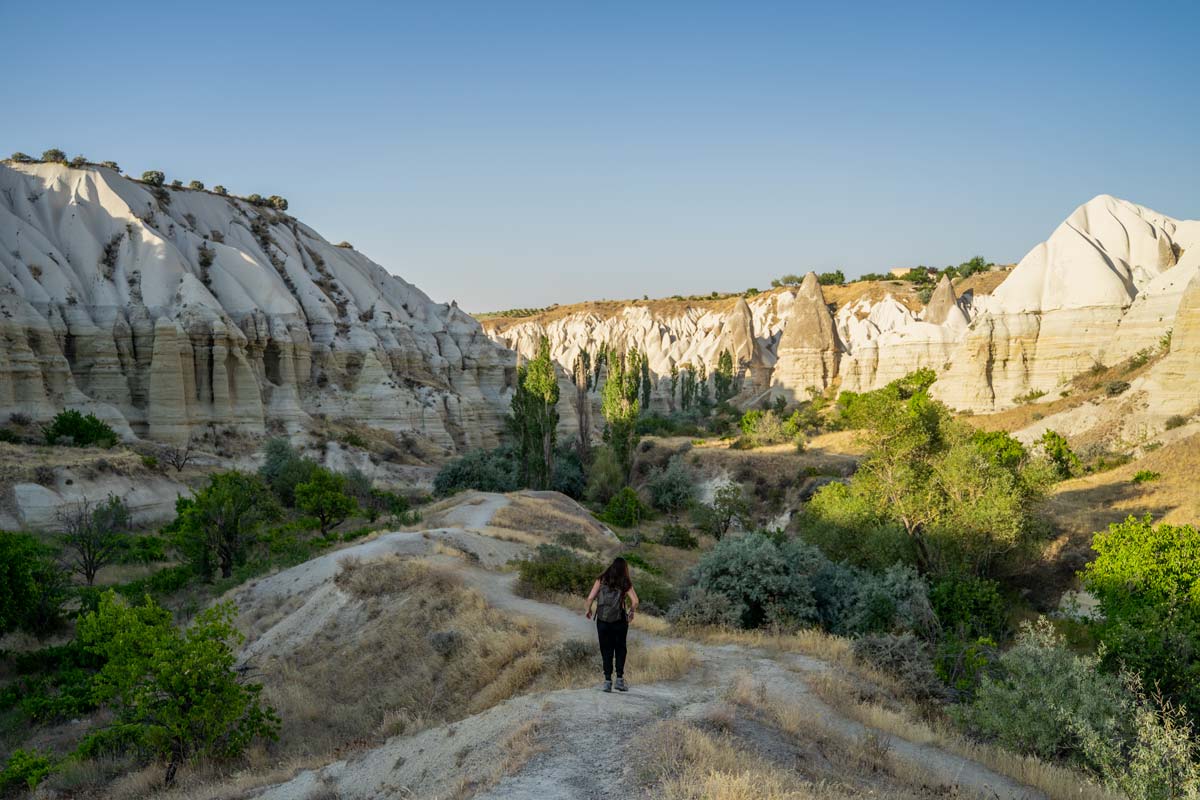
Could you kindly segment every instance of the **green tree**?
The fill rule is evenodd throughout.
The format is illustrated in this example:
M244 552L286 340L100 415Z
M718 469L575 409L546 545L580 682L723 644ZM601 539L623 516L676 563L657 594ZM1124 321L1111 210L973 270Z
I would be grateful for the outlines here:
M557 405L559 397L559 389L548 338L543 336L540 341L537 356L526 364L518 366L516 391L511 402L512 413L508 421L517 441L521 462L521 476L524 484L535 489L548 489L554 468L554 455L558 418Z
M70 439L72 444L77 447L98 446L109 448L117 443L118 437L111 427L89 412L86 416L74 409L68 409L59 413L43 431L47 444L53 445L58 444L61 439Z
M268 205L277 210L282 211L286 211L288 208L288 201L283 197L276 195L271 195L266 201Z
M155 170L149 170L142 173L141 181L148 185L158 187L163 185L165 181L165 176L163 172Z
M1037 441L1046 457L1053 466L1056 474L1059 479L1065 480L1080 472L1081 466L1079 459L1070 447L1065 437L1053 430L1046 430Z
M52 552L31 535L0 531L0 636L16 630L25 630L41 639L61 627L68 586L65 573L55 562Z
M262 524L278 518L279 508L266 483L257 475L234 471L212 475L208 483L183 510L177 528L177 542L197 573L207 580L219 566L222 578L230 577L235 564L242 563Z
M640 377L641 391L641 409L649 411L651 401L652 385L648 361L648 357L641 358L641 373Z
M311 459L301 456L285 437L269 439L264 448L264 461L258 472L284 506L291 508L296 506L295 493L296 486L311 479L322 467Z
M204 183L198 180L191 180L188 185L190 189L197 190L203 190L205 187Z
M40 161L44 162L55 163L66 163L67 158L65 152L60 149L54 148L43 151Z
M670 370L670 384L669 406L672 413L675 409L676 395L679 381L679 369L677 365L672 363Z
M128 606L110 590L103 595L96 610L80 619L78 633L83 646L106 661L93 682L97 699L112 706L123 734L166 761L165 783L172 785L179 767L193 756L228 758L239 756L256 737L277 738L279 721L273 710L261 700L261 685L246 683L237 670L234 648L244 640L234 626L236 610L232 603L222 603L200 612L185 631L173 626L170 613L147 598L141 606Z
M589 352L585 349L581 349L573 364L572 377L575 390L575 408L577 420L578 438L578 452L581 463L585 464L590 460L591 410L591 405L588 393L592 386L591 358Z
M607 375L602 391L602 412L607 423L604 435L605 440L616 456L626 481L631 472L633 452L637 442L636 423L639 413L640 353L635 349L620 355L610 354Z
M17 151L10 156L10 160L17 163L30 163L33 159L29 155L19 151Z
M714 380L716 399L718 403L724 402L736 394L734 374L734 367L732 354L726 349L721 351L716 369L713 376Z
M716 489L712 504L702 504L696 507L697 527L720 541L736 523L743 526L750 522L750 507L740 484L728 482Z
M217 184L213 188L213 192L218 195L227 195L227 189L222 185Z
M357 503L347 494L347 483L344 477L326 469L320 469L307 481L294 487L297 506L306 513L319 519L321 535L327 535L329 530L344 521L355 510Z
M818 282L822 285L831 285L838 286L843 285L846 281L845 276L842 270L838 269L833 271L818 274Z
M128 542L128 532L132 521L129 509L123 500L110 493L105 501L95 505L89 500L61 509L57 515L57 522L61 536L61 542L71 569L83 577L88 586L92 586L98 571L115 560Z

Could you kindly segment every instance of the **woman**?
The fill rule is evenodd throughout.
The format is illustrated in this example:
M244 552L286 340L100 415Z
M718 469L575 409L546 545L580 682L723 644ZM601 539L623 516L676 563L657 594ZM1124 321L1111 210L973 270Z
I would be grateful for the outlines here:
M633 620L639 601L633 587L628 564L623 558L617 557L595 582L587 599L585 615L590 620L593 615L592 605L596 603L595 616L604 674L603 692L611 692L614 687L612 679L614 656L616 664L616 690L624 692L628 689L623 675L626 656L626 641L629 624ZM626 597L631 602L627 612L625 605Z

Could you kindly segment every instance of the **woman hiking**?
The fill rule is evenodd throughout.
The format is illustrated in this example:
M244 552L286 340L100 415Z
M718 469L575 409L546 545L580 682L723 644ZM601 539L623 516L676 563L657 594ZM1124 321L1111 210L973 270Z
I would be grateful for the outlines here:
M625 692L628 688L623 675L626 658L626 641L629 624L633 620L639 601L631 581L628 563L622 557L617 557L595 582L587 599L585 615L590 620L593 616L592 603L596 603L595 616L604 674L603 692L611 692L614 687L612 678L614 657L616 664L616 690ZM625 605L626 597L631 602L627 611Z

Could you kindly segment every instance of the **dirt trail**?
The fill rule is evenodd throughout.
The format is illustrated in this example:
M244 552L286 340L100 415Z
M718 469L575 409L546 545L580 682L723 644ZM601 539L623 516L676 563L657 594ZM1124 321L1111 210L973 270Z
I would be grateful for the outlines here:
M593 688L564 690L514 698L480 714L405 737L395 737L383 745L318 770L305 772L256 796L266 799L334 797L347 798L447 797L457 793L492 800L592 800L635 796L639 790L635 774L641 729L665 719L695 720L723 703L727 688L745 672L771 696L801 707L815 726L855 740L873 731L839 714L815 695L808 681L836 667L799 654L777 654L734 645L715 646L656 636L635 627L630 632L630 648L684 643L696 654L696 666L680 680L639 686L631 673L631 692L605 694ZM541 623L562 637L594 642L596 628L581 613L514 594L515 574L489 570L450 556L432 554L434 540L452 540L459 550L495 552L496 540L467 530L448 528L425 532L389 534L279 574L245 589L239 603L280 602L278 592L315 596L317 587L336 573L336 562L348 557L369 558L388 553L424 553L452 567L493 605ZM923 767L938 783L957 787L966 795L1006 798L1038 798L1042 795L955 754L881 733L895 758ZM527 722L536 721L539 752L505 776L506 737ZM480 530L503 502L489 501L471 505L460 521ZM268 629L262 637L269 640L275 632Z

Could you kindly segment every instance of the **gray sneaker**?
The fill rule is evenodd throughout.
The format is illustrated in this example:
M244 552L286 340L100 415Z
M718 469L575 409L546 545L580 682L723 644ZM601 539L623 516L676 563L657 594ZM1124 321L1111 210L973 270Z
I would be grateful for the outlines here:
M608 693L612 693L613 684L611 680L605 680L603 684L602 691Z
M619 675L616 679L615 687L617 691L626 692L628 689L624 678Z

